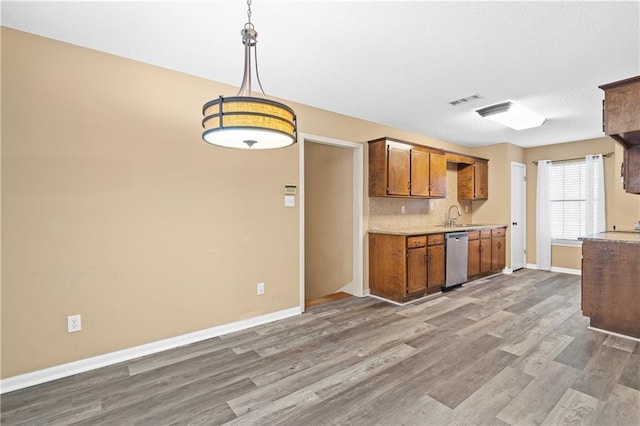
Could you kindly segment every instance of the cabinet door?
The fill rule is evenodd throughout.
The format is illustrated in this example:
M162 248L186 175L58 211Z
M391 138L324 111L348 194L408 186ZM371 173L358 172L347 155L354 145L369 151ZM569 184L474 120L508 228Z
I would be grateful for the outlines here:
M492 240L491 257L491 270L495 272L500 272L505 266L506 261L505 244L505 237L497 237L490 239Z
M427 257L428 263L427 277L428 275L427 284L427 288L438 288L443 286L445 281L445 252L444 245L428 246L428 253Z
M483 161L479 161L475 163L474 177L475 195L475 199L488 199L488 163Z
M482 274L487 273L491 271L491 262L492 258L491 253L491 238L482 238L479 240L480 244L480 273Z
M472 277L480 274L480 240L477 239L468 241L468 269L467 273L468 277Z
M464 164L458 166L457 178L458 192L458 200L471 200L475 199L475 191L474 187L475 173L475 165L468 165Z
M623 173L624 181L624 190L629 193L640 194L640 145L625 148L624 157L624 175Z
M407 250L408 264L407 289L407 293L413 293L427 290L426 289L427 285L426 248L424 246L419 248L412 248Z
M410 192L412 196L429 196L429 177L430 173L429 162L429 153L412 149L410 153L411 159L411 181Z
M430 172L429 176L430 182L430 196L435 197L446 197L446 180L447 164L445 155L434 153L430 153Z
M392 146L388 146L387 165L387 178L388 180L387 193L389 195L409 196L410 169L410 150Z

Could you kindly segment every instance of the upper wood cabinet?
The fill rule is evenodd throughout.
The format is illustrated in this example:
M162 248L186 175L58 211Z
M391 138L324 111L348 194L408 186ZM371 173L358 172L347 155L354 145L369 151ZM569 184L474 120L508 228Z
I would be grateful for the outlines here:
M624 146L625 150L622 170L623 186L626 192L640 194L640 76L635 77L599 86L605 92L605 98L603 102L603 131Z
M640 194L640 145L636 145L625 148L622 169L623 187L627 193Z
M418 146L404 142L382 138L369 142L369 196L374 197L388 196L395 197L407 197L434 198L446 196L446 161L444 153L427 147Z
M488 161L484 160L476 159L473 164L459 164L458 173L458 199L463 200L481 200L488 199Z
M640 76L631 78L599 86L605 92L605 98L603 104L603 129L605 133L627 147L640 144Z

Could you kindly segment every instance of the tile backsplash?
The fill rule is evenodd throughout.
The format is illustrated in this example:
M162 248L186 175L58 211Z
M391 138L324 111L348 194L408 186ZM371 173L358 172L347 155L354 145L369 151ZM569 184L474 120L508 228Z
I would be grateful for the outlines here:
M419 199L407 198L369 197L369 229L388 229L423 226L427 227L443 224L450 206L457 205L463 215L457 219L457 223L472 223L472 201L461 201L457 199L457 164L448 163L447 168L447 194L445 199ZM457 217L457 213L454 208L453 216ZM403 205L405 212L401 213ZM429 207L433 205L433 210Z

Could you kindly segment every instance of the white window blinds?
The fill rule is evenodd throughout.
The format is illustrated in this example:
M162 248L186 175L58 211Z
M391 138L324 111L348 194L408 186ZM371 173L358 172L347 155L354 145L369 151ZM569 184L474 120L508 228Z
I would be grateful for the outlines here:
M549 168L549 194L551 210L551 239L556 240L576 240L583 232L585 220L586 188L586 173L585 162L551 164Z
M588 169L586 161L577 162L557 163L549 165L549 190L551 239L556 240L577 240L577 238L586 234L586 215L587 197L590 192L587 187L588 184L594 185L602 181L599 169L595 169L596 176L588 177Z

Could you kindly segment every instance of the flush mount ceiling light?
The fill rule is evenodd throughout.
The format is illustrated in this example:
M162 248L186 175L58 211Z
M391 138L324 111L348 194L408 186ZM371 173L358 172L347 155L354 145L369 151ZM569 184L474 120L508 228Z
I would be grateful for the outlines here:
M203 107L203 116L202 125L204 129L202 137L205 142L224 147L244 149L270 149L284 147L294 144L297 140L297 125L295 113L291 108L281 103L266 98L258 75L256 46L257 42L257 34L251 21L251 0L248 0L248 20L241 32L245 52L243 80L238 94L234 97L220 97L206 103ZM255 63L255 74L257 82L263 97L252 97L252 50Z
M481 116L516 130L522 130L541 126L547 120L540 115L510 101L500 103L475 110Z

